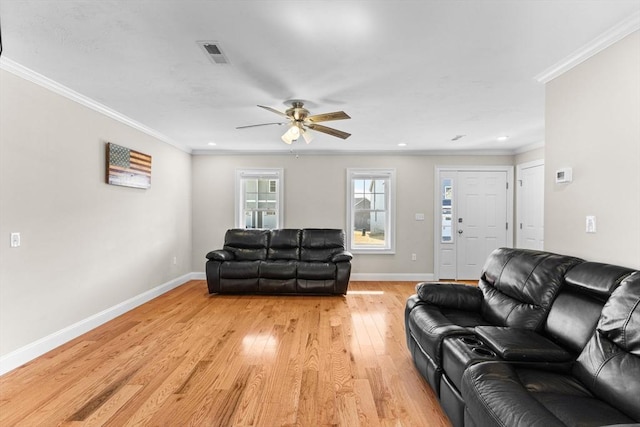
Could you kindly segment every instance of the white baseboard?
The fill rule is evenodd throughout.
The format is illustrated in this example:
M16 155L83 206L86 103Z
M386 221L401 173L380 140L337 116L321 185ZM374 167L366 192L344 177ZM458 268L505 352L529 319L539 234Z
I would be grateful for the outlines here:
M352 273L350 276L350 280L355 281L434 281L434 273ZM205 272L193 272L192 275L191 280L206 280Z
M434 273L352 273L350 277L350 281L434 281Z
M158 286L80 321L0 357L0 376L81 335L165 293L191 280L199 280L200 273L189 273Z

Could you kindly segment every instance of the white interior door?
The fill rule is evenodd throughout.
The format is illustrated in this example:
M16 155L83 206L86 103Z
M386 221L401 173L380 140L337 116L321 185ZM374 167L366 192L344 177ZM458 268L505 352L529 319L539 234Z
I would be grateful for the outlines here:
M536 162L518 166L518 177L517 198L518 202L517 217L517 246L521 248L539 250L543 250L544 244L544 163L540 162Z
M508 182L512 180L512 169L508 170L475 170L439 171L439 189L437 209L439 225L437 229L438 270L436 276L443 279L478 280L482 268L489 254L498 247L508 247L513 243L509 224L512 218L512 210ZM448 228L447 217L449 213L451 226Z
M458 172L458 178L459 186L457 226L457 279L477 279L488 256L494 249L506 246L507 240L507 208L506 210L507 181L505 172Z

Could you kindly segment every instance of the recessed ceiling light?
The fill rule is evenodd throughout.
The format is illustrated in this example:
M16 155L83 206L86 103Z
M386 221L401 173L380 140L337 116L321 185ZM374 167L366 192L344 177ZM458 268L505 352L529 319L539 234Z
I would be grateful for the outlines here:
M500 135L497 139L497 141L505 141L509 139L509 136L505 135L501 136Z
M398 144L399 147L403 147L407 146L407 143L398 143Z
M211 146L215 146L218 145L214 142L209 142L208 145Z

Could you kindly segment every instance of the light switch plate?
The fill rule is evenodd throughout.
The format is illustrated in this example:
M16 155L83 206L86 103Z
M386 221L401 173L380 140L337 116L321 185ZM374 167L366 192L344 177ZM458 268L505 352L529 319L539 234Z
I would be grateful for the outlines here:
M596 233L596 217L594 216L586 216L586 232L589 233Z
M416 213L415 216L415 220L418 221L424 221L425 219L425 214L423 213Z

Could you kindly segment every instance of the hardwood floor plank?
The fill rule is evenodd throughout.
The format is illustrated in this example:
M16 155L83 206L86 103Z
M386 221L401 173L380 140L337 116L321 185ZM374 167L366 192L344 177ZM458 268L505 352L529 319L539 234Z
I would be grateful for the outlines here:
M352 282L347 296L297 296L207 295L205 281L192 281L169 292L5 375L0 378L0 425L5 426L225 426L449 426L433 392L417 372L406 347L404 327L404 304L415 288L415 282Z

